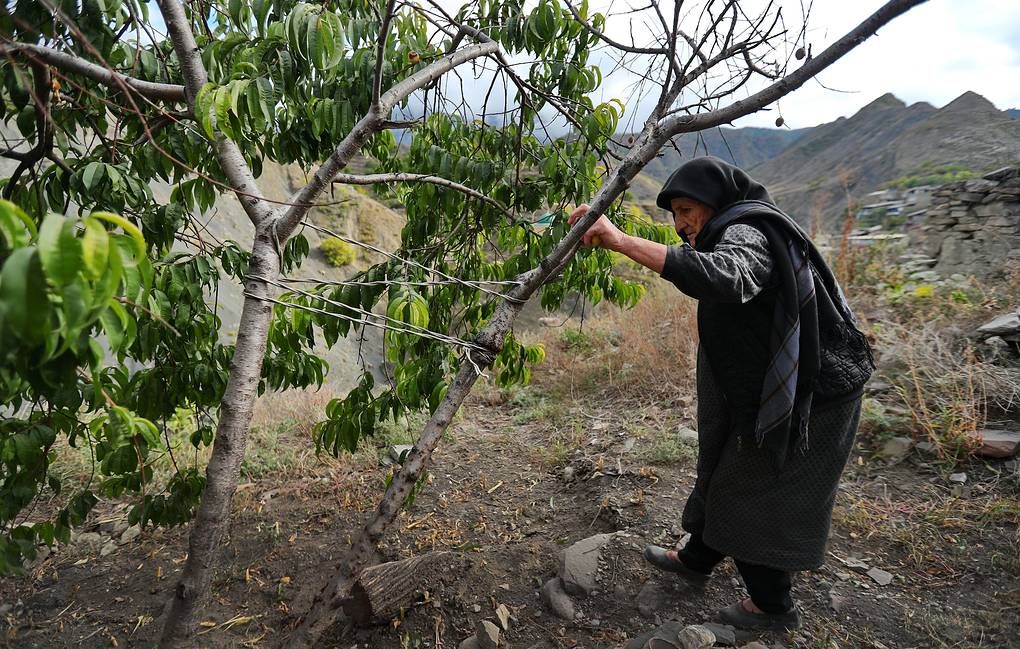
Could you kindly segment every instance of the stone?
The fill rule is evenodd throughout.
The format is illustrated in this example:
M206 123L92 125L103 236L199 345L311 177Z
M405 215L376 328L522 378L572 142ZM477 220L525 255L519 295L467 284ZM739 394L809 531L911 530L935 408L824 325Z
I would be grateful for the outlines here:
M1008 459L1015 455L1020 449L1020 432L1007 431L1003 430L989 430L980 431L982 446L977 449L976 453L981 456L993 458Z
M545 583L541 589L541 596L543 601L556 616L564 620L573 620L575 615L574 603L570 597L563 589L559 577L554 576Z
M109 540L102 546L100 552L100 556L107 556L113 552L116 549L117 545L113 540Z
M736 645L736 634L734 628L728 625L724 625L713 623L706 623L702 626L712 632L715 637L715 646L727 646L731 647Z
M681 622L673 620L666 622L654 630L641 635L629 641L624 649L647 649L653 640L660 639L664 642L653 645L657 647L664 646L677 646L677 638L683 626Z
M664 606L667 600L667 594L663 588L656 583L652 582L647 582L641 589L638 594L636 599L636 603L639 613L644 617L649 618L653 617L658 610Z
M1001 336L1020 332L1020 311L1015 311L997 317L981 326L977 329L977 333L983 337L997 336Z
M960 472L949 475L949 481L953 483L960 484L965 484L967 481L967 474L964 472Z
M757 641L753 641L749 643L742 646L741 649L769 649L769 647Z
M393 445L389 447L388 454L391 459L395 462L400 462L402 454L403 455L410 452L413 447L412 445Z
M87 549L99 549L103 543L103 538L101 534L94 532L85 532L78 535L75 539L75 544Z
M866 573L870 568L869 564L858 558L851 557L844 560L844 565L851 570L860 573Z
M871 394L878 394L886 392L892 389L892 386L887 382L879 380L870 380L865 386L865 391Z
M500 645L501 639L501 635L499 627L489 620L480 620L477 624L475 637L477 640L480 649L497 649Z
M835 589L831 589L828 594L829 596L829 608L834 612L840 612L844 607L846 603L846 598L840 594Z
M480 649L479 642L475 636L470 636L464 639L458 646L458 649Z
M636 440L635 438L628 438L624 443L622 447L622 452L627 453L631 452L635 446Z
M876 567L868 570L867 574L874 581L881 586L889 585L893 579L893 575L886 571Z
M604 547L616 534L606 533L592 536L577 542L564 550L561 555L561 562L559 574L564 590L570 595L586 597L598 587L596 579L601 553Z
M120 539L120 543L123 544L129 543L135 539L141 534L141 530L139 525L135 525L128 528L121 534Z
M912 439L908 437L893 437L885 442L879 451L880 456L892 462L898 462L908 455L914 443Z
M548 327L556 327L560 326L563 322L562 318L552 317L540 317L538 320L541 325Z
M697 443L698 439L698 432L692 428L684 426L680 426L678 430L678 435L679 439L684 440L692 441Z
M562 478L565 482L569 482L573 480L575 474L575 470L573 466L568 465L563 467L562 472Z
M1006 166L987 173L982 176L983 179L995 182L1003 181L1020 175L1020 167L1010 166Z
M692 625L684 628L677 636L678 646L684 649L707 649L713 646L716 640L715 635L703 625Z
M509 631L509 624L511 615L509 610L505 604L499 604L495 611L496 615L501 627L505 631Z

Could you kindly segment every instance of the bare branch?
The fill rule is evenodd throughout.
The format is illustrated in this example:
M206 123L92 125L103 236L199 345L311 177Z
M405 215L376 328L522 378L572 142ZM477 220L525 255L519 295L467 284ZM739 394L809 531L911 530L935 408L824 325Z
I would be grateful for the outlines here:
M185 87L181 85L150 82L123 75L107 68L90 62L76 56L43 46L25 43L8 42L0 45L0 54L7 55L22 53L66 72L79 74L104 85L119 89L125 86L149 99L176 102L185 102Z
M395 0L388 0L381 26L378 41L372 89L372 106L378 106L380 99L382 76L382 71L389 28L394 12Z
M891 0L855 28L797 70L745 99L737 101L721 109L696 115L674 116L664 121L659 127L670 137L680 133L699 131L729 123L739 118L757 111L795 90L838 60L854 48L876 33L878 29L908 10L925 2L927 0Z
M418 183L428 183L454 190L465 194L488 204L504 213L513 222L517 221L511 211L498 201L472 188L445 178L429 174L403 173L387 173L383 174L360 175L338 174L332 179L334 183L343 184L366 185L397 182Z
M638 54L669 55L670 51L665 48L653 48L639 47L632 45L629 46L612 39L602 32L596 29L586 20L580 15L571 2L568 0L565 3L577 22L581 24L588 32L596 36L601 40L612 47L626 52Z

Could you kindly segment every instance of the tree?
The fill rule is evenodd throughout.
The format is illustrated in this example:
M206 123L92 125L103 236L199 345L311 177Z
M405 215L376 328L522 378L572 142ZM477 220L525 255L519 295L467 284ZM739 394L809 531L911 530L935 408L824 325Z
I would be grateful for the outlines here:
M62 243L101 237L94 224L42 218L45 212L117 211L142 228L153 288L129 303L137 334L115 346L116 362L96 362L94 322L70 333L89 341L90 356L70 345L62 362L74 368L90 365L62 388L75 395L98 394L84 411L45 387L5 372L9 393L37 406L30 416L5 420L5 430L23 431L59 411L72 438L97 413L123 412L146 431L119 430L117 449L161 442L150 434L181 405L217 410L216 428L202 427L192 443L213 445L205 478L189 473L162 486L148 485L144 454L117 450L118 463L99 466L104 494L138 494L133 518L162 525L192 521L188 560L168 606L161 645L186 643L209 584L245 448L253 404L262 390L321 384L326 367L310 350L318 334L329 344L364 327L383 327L393 380L377 387L368 372L349 396L330 403L314 440L320 452L351 450L381 420L411 409L428 409L432 416L370 520L296 627L291 645L310 645L337 619L339 605L401 507L413 495L439 437L482 372L493 365L501 382L524 381L543 351L518 344L511 329L522 305L538 292L545 307L556 307L569 291L630 306L641 289L609 276L610 256L600 249L577 254L581 233L604 213L641 236L663 239L664 229L626 221L619 200L633 176L675 135L720 126L762 108L794 90L920 0L892 0L830 47L791 70L794 57L779 58L780 45L805 46L803 29L791 35L774 6L750 13L738 0L707 1L688 17L676 2L670 17L653 1L645 11L655 27L651 46L620 42L605 32L606 17L560 0L471 2L452 15L439 2L240 0L188 4L158 0L167 33L158 33L140 0L22 1L7 4L0 20L4 114L14 116L22 138L1 154L19 163L3 188L37 222L58 224ZM309 250L300 230L334 182L392 186L407 209L401 248L351 282L300 288L285 277ZM643 65L645 80L659 97L632 142L615 142L624 105L591 101L602 74L591 58L596 50L608 50L621 65ZM251 246L205 240L193 217L227 191L238 197L255 230ZM218 317L204 299L223 273L243 284L245 299L236 346L218 340ZM306 185L290 197L263 196L257 178L268 161L315 169ZM471 66L490 84L478 115L472 114L449 80ZM34 496L45 479L50 438L28 436L33 450ZM63 285L47 273L47 287L73 296L95 290L75 278ZM593 207L575 228L567 229L564 208L587 200ZM175 186L170 204L155 205L148 185L158 180ZM554 226L539 235L528 218L543 209L555 213ZM371 175L347 175L344 168L360 154L374 162ZM765 88L721 106L752 79L766 79ZM18 531L24 547L47 537L46 530ZM397 147L394 129L413 134L408 148ZM11 297L5 322L28 307ZM17 504L3 514L7 526L26 506ZM144 369L129 373L124 360L137 360ZM88 487L79 495L87 505L96 498ZM62 318L54 314L45 324L59 330ZM4 249L4 274L16 256ZM16 492L5 474L4 498ZM86 440L100 449L104 439L94 434ZM385 298L385 316L372 310ZM557 136L551 120L568 129ZM698 20L692 35L681 27Z

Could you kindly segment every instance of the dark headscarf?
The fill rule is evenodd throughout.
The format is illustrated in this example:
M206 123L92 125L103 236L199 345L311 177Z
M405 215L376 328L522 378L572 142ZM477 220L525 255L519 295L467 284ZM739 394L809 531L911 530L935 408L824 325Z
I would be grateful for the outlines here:
M656 199L656 203L659 207L672 213L670 202L673 198L686 197L696 200L712 208L718 213L737 202L748 200L760 201L774 205L774 202L765 187L755 181L743 170L715 157L707 156L693 159L681 165L666 181Z

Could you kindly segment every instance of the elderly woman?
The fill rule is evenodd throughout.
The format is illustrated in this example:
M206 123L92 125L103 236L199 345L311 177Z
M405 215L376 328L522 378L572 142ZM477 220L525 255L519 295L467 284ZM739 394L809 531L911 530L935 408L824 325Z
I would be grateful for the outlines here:
M603 216L585 234L582 242L616 251L657 272L684 293L698 300L698 475L681 517L691 537L680 551L648 545L644 556L650 564L700 587L708 581L715 566L727 556L733 559L751 596L719 612L722 622L747 630L787 630L800 626L800 614L791 597L791 573L817 568L823 562L838 481L850 453L858 425L863 385L874 369L871 352L834 277L804 231L775 205L766 189L740 169L712 157L688 160L670 176L657 197L657 206L670 211L683 244L670 246L626 235ZM589 207L581 205L569 218L572 225Z

